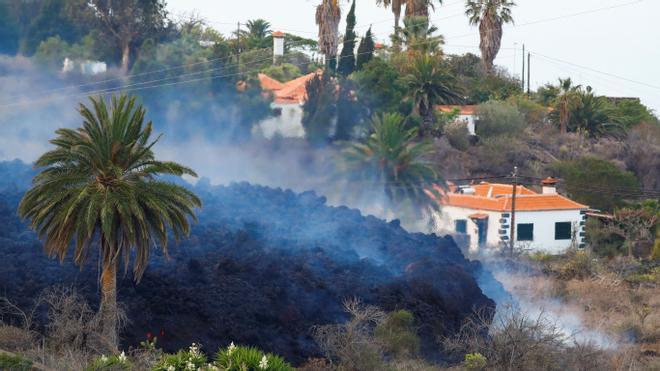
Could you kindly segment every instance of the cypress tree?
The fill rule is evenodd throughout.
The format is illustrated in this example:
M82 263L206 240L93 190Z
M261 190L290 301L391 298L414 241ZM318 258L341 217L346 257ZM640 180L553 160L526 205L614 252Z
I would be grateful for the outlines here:
M364 38L362 39L358 48L357 62L356 69L361 70L365 64L367 64L373 57L375 46L371 30L371 26L367 32Z
M355 0L354 0L346 19L347 24L344 39L343 48L340 55L340 59L338 65L338 72L343 76L349 76L355 69L355 40L357 36L354 30L356 24L355 9Z

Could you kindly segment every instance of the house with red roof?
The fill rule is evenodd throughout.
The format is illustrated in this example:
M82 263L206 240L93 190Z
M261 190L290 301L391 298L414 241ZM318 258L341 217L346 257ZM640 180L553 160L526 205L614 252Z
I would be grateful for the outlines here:
M497 249L508 247L511 242L514 206L513 185L484 182L465 186L450 186L448 191L436 186L435 192L430 192L440 208L432 217L435 232L455 234L467 243L470 251L474 253L490 249ZM557 179L547 178L542 182L540 193L521 185L516 187L515 202L515 223L513 243L516 249L538 251L559 254L572 247L583 248L586 213L589 207L559 194L556 189Z
M475 122L476 114L475 114L477 105L440 105L436 106L436 110L440 111L444 113L451 113L458 110L458 115L455 121L463 123L466 125L468 130L471 135L476 135Z
M275 114L262 122L256 127L266 138L270 138L276 134L286 137L304 137L304 129L302 125L303 111L302 106L307 98L306 84L320 72L318 71L297 78L287 82L281 82L269 76L262 73L258 74L258 78L263 91L273 95L273 102L270 106Z

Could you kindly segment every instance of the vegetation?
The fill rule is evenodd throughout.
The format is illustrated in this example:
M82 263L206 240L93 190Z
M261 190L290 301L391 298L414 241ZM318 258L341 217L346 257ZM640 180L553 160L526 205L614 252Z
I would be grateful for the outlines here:
M484 69L490 74L493 70L493 63L500 49L502 36L503 32L502 27L504 23L513 23L512 8L516 4L512 1L508 0L469 0L466 4L466 14L469 18L470 23L474 25L479 24L480 42L480 47Z
M145 124L145 111L132 97L113 97L109 108L103 99L91 98L92 108L81 105L80 112L84 120L83 127L78 130L62 129L57 131L58 137L51 141L57 148L43 154L35 164L43 169L34 179L34 186L25 195L19 206L20 216L30 219L32 228L44 239L44 246L47 253L64 261L73 240L75 261L79 265L84 264L91 248L98 244L101 267L101 302L99 310L103 327L111 350L117 347L117 318L116 285L117 267L121 258L127 271L133 249L135 253L133 273L138 282L146 268L154 240L167 253L169 227L177 240L189 232L188 216L194 218L194 208L201 206L200 200L191 192L181 186L155 179L162 174L180 176L184 174L196 176L192 170L176 163L156 161L152 149L157 141L150 141L152 126L151 122Z
M410 201L424 204L428 196L423 186L430 187L435 183L444 184L426 160L433 149L429 142L417 142L417 128L406 129L403 117L397 114L385 114L381 116L374 116L371 121L373 131L366 144L356 143L349 144L342 152L342 171L350 174L350 180L372 182L382 187L386 195L395 202Z
M316 23L319 28L318 36L319 38L319 49L325 56L326 62L326 66L330 71L334 72L337 67L336 55L338 46L338 28L341 18L341 10L338 3L338 0L324 0L316 7Z

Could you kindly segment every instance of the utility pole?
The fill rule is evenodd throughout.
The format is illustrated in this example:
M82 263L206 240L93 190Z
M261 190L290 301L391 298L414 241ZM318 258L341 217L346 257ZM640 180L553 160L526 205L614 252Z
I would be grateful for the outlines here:
M530 87L531 83L531 52L528 52L527 59L527 92L528 98L529 98L531 91Z
M523 42L522 51L522 76L521 74L522 80L522 90L524 93L525 87L525 45Z
M511 221L510 230L510 257L513 257L514 253L516 226L515 216L516 210L516 198L517 188L518 178L517 180L518 173L518 169L515 165L512 175L513 184L512 189L511 212L511 216L510 223Z

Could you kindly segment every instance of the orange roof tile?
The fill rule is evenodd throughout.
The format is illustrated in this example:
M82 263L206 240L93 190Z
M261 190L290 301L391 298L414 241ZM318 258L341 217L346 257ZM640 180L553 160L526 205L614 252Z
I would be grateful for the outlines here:
M278 37L285 37L285 33L278 31L276 31L272 33L272 36L277 38Z
M438 186L434 186L433 189L441 197L436 197L433 192L427 190L427 194L440 205L451 206L470 209L488 211L506 212L511 210L511 185L485 183L472 186L475 190L475 194L448 193ZM578 203L558 194L539 194L527 188L520 186L516 194L516 211L523 211L573 210L581 210L588 209L588 206Z
M285 104L298 104L304 102L307 98L306 83L321 72L317 71L297 78L286 83L282 83L264 74L259 74L259 77L261 84L263 90L274 92L275 101L276 103Z
M259 72L258 77L262 90L272 91L276 91L280 90L285 86L282 83L274 79L269 76Z
M476 111L476 105L465 105L461 106L457 105L440 105L435 107L437 111L438 110L448 113L452 112L456 109L459 109L461 115L474 115Z

